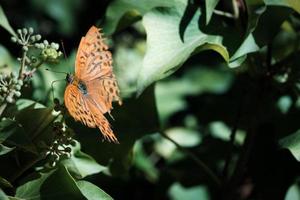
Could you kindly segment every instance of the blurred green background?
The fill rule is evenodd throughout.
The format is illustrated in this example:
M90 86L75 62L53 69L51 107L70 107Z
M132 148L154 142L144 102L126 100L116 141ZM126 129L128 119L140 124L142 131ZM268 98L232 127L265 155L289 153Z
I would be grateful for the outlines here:
M39 0L7 1L1 0L0 5L13 29L31 27L45 39L59 43L63 42L66 58L61 57L60 62L42 65L35 73L28 87L23 87L21 99L6 109L4 115L13 121L1 121L0 134L9 134L10 141L17 145L5 143L6 138L0 140L1 148L17 148L0 155L0 198L35 199L167 199L175 200L214 199L300 199L299 177L300 173L299 92L300 65L298 56L300 51L300 2L284 0L280 1L272 0L195 1L181 0L160 1L134 0L55 0L43 1ZM44 70L48 68L57 71L74 73L74 61L80 39L92 25L101 26L113 56L113 65L124 102L122 106L115 105L112 114L116 120L109 120L120 142L118 145L102 141L98 129L89 129L67 116L66 123L78 142L70 158L63 160L55 167L38 176L37 170L46 163L43 159L32 163L41 151L36 147L40 141L53 141L52 124L55 118L50 114L53 107L51 84L54 80L65 79L64 75ZM16 59L21 53L21 49L11 42L11 35L1 27L0 66L2 72L17 71L19 64ZM54 84L54 96L63 102L65 80ZM24 106L29 100L41 104L42 109ZM21 175L14 179L14 174L21 171ZM33 139L32 132L40 137ZM40 130L31 130L35 125Z

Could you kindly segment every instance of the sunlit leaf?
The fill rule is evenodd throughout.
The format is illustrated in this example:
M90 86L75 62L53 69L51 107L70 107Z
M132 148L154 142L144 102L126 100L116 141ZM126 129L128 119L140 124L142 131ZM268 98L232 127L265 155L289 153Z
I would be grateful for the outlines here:
M83 178L89 175L95 174L100 172L106 169L106 167L100 165L90 156L80 151L80 144L76 142L76 146L73 148L72 155L69 159L63 160L62 164L65 166L72 175L78 178Z
M183 187L182 185L176 182L169 188L169 189L168 193L170 198L173 200L179 200L183 199L187 200L202 199L209 200L210 198L207 188L204 186L196 186L188 188Z
M0 26L1 26L8 31L11 35L16 36L17 36L15 32L9 23L5 14L1 6L0 7Z
M89 200L100 200L98 199L105 200L112 200L114 199L101 189L95 185L89 182L85 181L78 181L76 182L78 187L84 196Z
M280 141L280 145L284 148L285 148L289 149L293 156L299 161L300 161L300 132L299 130L294 133L281 139Z
M300 1L296 0L264 0L264 2L268 5L282 6L289 7L293 9L300 14Z
M171 6L174 0L163 1L159 0L150 0L152 1L144 0L139 0L138 2L135 0L116 0L111 3L108 8L106 14L106 22L104 26L104 30L106 34L111 34L120 26L124 27L134 22L139 19L139 17L144 15L146 13L153 8L158 7L166 7ZM122 18L123 18L122 23L119 23Z

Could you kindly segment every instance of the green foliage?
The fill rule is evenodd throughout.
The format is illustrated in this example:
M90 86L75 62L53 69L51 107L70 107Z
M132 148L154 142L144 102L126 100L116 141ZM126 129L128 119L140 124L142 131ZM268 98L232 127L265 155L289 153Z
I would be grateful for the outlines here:
M19 15L25 19L13 21L16 12L6 3L0 6L0 25L7 40L0 43L0 199L134 199L295 199L299 197L299 186L300 136L299 132L300 104L299 94L300 62L298 57L300 50L300 2L291 0L201 1L179 0L162 1L156 0L73 1L69 0L44 2L31 0ZM113 119L107 116L120 143L116 145L103 141L98 129L87 128L70 117L63 105L64 82L52 82L66 77L53 71L73 73L76 49L87 28L94 24L102 28L105 36L109 35L108 42L114 58L114 71L120 87L123 106L114 106ZM62 50L57 42L61 39L66 40L66 59L62 59ZM11 25L28 28L14 29Z

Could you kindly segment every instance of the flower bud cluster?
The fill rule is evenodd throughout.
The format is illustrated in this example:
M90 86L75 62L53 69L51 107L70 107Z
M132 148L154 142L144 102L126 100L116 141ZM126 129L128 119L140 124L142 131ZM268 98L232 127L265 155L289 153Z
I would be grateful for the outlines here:
M14 73L12 73L8 75L6 74L0 74L0 102L1 106L3 103L14 103L16 99L17 98L21 96L21 91L20 91L23 84L23 82L22 80L18 80L17 75Z
M71 156L72 149L71 147L76 145L76 141L72 138L73 135L69 128L68 130L63 123L59 121L57 121L53 123L53 130L55 134L55 138L54 141L51 146L50 145L44 155L48 157L48 160L47 167L51 168L56 166L56 165L61 159L70 158Z

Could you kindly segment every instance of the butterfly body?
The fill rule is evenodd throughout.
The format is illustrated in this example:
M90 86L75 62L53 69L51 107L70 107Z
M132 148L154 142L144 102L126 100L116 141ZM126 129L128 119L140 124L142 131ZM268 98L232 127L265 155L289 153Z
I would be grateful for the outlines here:
M117 100L121 106L121 102L117 82L113 73L111 53L108 50L108 48L103 41L102 36L98 28L92 26L89 30L85 37L82 38L77 53L75 65L75 75L67 74L66 78L67 84L64 97L66 106L70 114L76 121L80 121L85 125L92 128L99 128L105 139L118 143L118 141L114 134L108 121L103 114L108 113L112 110L112 102Z
M80 92L84 95L87 95L88 93L86 84L81 80L76 77L76 76L69 74L67 74L66 79L66 80L68 84L72 84L78 88Z

